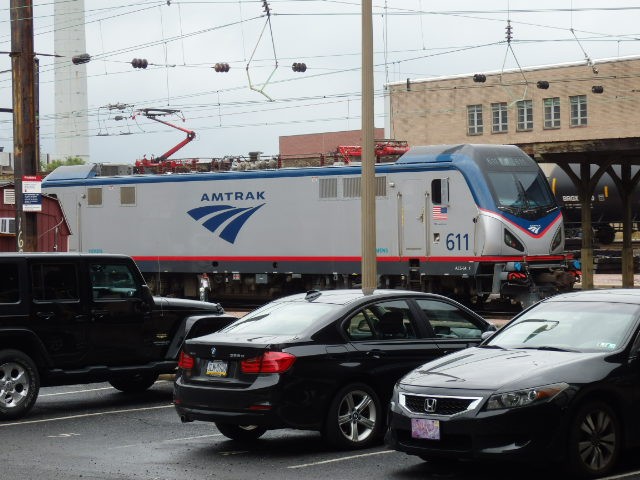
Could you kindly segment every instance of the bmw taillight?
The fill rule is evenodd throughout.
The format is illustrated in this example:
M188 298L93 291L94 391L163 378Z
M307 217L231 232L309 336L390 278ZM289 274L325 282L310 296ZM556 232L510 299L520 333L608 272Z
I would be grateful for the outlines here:
M249 374L276 373L282 373L286 371L292 366L296 359L295 355L283 352L265 352L264 354L258 357L250 358L242 360L241 365L241 369L242 373Z
M191 370L195 365L195 358L182 350L179 357L178 364L178 368L185 370Z

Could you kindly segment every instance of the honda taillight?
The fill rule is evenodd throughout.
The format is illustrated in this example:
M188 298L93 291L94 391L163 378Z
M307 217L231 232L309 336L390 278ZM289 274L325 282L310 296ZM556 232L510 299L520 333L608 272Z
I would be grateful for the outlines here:
M286 371L292 366L296 359L295 355L283 352L267 352L262 355L263 356L246 359L241 362L241 369L242 373L249 374L274 373L282 373Z
M194 357L188 354L182 350L179 357L178 366L180 369L187 370L191 370L195 365L195 361Z

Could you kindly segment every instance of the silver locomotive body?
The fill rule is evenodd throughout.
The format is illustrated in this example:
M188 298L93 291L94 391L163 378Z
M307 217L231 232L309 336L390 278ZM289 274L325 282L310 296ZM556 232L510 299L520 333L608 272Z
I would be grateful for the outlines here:
M42 191L59 197L73 231L69 251L123 253L134 257L156 293L197 297L198 279L207 272L212 298L269 298L301 290L358 286L361 266L361 170L358 165L230 172L151 175L97 176L93 165L62 167L46 178ZM563 248L562 216L549 191L550 204L538 205L526 196L532 178L545 180L536 164L516 147L457 146L415 147L396 162L376 165L377 269L380 287L417 289L448 294L464 300L480 300L494 294L525 303L572 286L576 276L568 273ZM494 186L487 172L494 169L500 174ZM498 158L495 166L486 158Z

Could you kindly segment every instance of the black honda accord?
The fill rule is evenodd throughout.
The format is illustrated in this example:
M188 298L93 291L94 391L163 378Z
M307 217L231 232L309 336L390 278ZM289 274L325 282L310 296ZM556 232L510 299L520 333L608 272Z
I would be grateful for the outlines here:
M396 385L390 405L390 427L386 436L386 443L393 448L428 460L465 458L472 459L486 458L538 461L552 459L563 462L575 474L590 477L604 475L614 467L623 448L640 445L640 290L619 289L570 293L556 296L539 303L522 313L481 345L426 363L405 376Z
M391 290L378 290L369 296L358 290L333 290L295 295L274 301L240 319L217 333L187 340L184 345L174 386L174 404L181 419L186 422L196 420L213 421L224 436L237 440L255 440L269 429L290 428L322 431L327 440L340 448L358 448L367 446L381 437L385 426L387 404L396 381L413 368L431 359L478 344L483 332L496 329L472 311L445 297L425 293Z

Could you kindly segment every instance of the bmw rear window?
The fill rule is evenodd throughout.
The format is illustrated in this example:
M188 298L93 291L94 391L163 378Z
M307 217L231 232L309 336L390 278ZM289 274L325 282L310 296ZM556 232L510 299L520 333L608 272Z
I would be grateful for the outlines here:
M311 327L323 324L325 319L341 308L336 305L305 302L297 302L295 303L271 303L248 314L224 329L224 333L243 333L262 335L297 335L307 331Z

